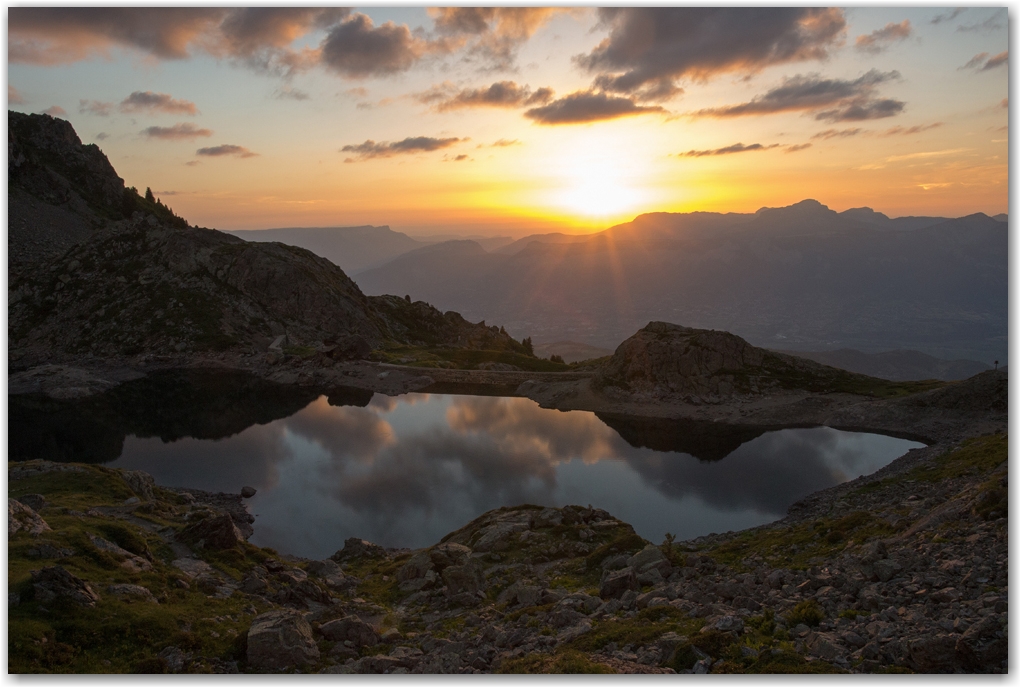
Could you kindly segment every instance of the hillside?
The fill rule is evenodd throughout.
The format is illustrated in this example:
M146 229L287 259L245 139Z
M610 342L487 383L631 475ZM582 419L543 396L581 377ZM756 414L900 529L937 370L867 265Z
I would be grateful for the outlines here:
M962 218L901 218L884 221L878 213L853 210L837 213L816 202L806 201L784 208L767 208L752 214L690 213L652 213L601 233L564 243L557 237L536 236L472 260L412 252L356 278L365 293L402 292L477 319L484 317L501 322L511 333L551 341L569 339L609 349L651 320L682 321L696 327L729 330L760 346L819 350L832 347L866 350L910 349L947 359L1006 360L1008 259L1008 224L980 214Z
M899 381L934 379L953 381L966 379L992 368L987 364L971 360L943 360L917 351L901 350L873 353L866 353L851 349L841 349L830 351L780 351L788 354L815 361L829 366L884 379Z
M377 347L435 345L525 353L524 347L496 328L471 324L454 312L443 313L425 303L393 297L367 297L337 265L304 249L279 243L252 243L221 232L192 226L157 201L145 199L127 188L97 146L83 146L68 123L45 115L24 115L9 111L9 202L22 227L8 238L12 257L8 302L9 361L12 369L85 358L104 359L144 356L186 356L205 351L220 351L243 355L262 354L271 344L310 349L324 346L342 357L361 357Z

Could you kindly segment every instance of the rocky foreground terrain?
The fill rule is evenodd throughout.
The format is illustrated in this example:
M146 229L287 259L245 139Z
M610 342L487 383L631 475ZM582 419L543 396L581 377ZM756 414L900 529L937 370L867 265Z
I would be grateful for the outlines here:
M772 525L685 541L646 542L608 512L590 507L545 508L527 505L490 511L426 550L390 550L353 538L326 561L301 560L246 543L252 529L241 496L159 488L146 473L41 461L9 464L9 664L11 672L315 672L348 673L609 672L627 673L834 672L1006 672L1008 639L1007 436L997 433L914 450L877 473L822 492L792 506L787 517Z

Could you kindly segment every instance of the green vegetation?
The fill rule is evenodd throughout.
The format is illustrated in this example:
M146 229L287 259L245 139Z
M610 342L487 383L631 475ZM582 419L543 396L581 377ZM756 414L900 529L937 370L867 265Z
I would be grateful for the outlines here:
M617 672L608 666L593 661L582 652L568 650L551 654L536 653L503 662L497 672L508 674L613 674Z
M946 386L951 383L938 380L906 381L899 382L881 379L826 366L809 364L801 368L793 367L784 357L767 352L762 368L768 377L776 380L783 389L804 390L820 393L845 393L868 396L881 399L896 398ZM737 372L733 375L739 379L744 376L743 385L750 386L747 372Z
M572 370L570 366L509 350L478 350L437 347L424 348L409 346L395 346L374 351L371 359L381 362L427 368L466 369L477 369L485 363L500 363L512 365L526 371L539 372L560 372Z
M797 624L802 624L812 627L817 627L825 617L824 612L820 605L814 599L810 599L798 603L792 610L787 613L786 618L787 624L794 628Z
M907 478L931 482L939 482L964 476L987 473L1008 460L1008 438L1005 433L967 440L957 449L936 459L933 465L920 467L910 473Z
M705 622L701 619L689 619L681 611L669 606L658 606L652 608L642 609L634 618L610 618L597 622L591 631L569 643L570 648L586 652L597 651L614 642L620 646L631 644L637 646L653 642L667 632L675 632L681 635L690 635L698 632Z

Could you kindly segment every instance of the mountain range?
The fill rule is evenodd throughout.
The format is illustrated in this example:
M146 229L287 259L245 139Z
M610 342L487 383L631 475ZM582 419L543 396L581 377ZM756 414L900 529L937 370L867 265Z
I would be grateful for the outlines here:
M790 350L832 350L849 347L866 352L912 349L943 358L969 358L982 361L1005 360L1007 328L1008 222L979 213L959 218L925 217L891 218L865 207L837 213L813 199L786 207L764 208L754 213L650 213L590 236L534 235L490 252L469 240L452 241L416 249L357 275L357 283L367 294L398 293L460 311L470 318L489 318L503 323L511 334L527 333L543 343L565 339L610 349L649 321L658 319L735 332L757 345Z

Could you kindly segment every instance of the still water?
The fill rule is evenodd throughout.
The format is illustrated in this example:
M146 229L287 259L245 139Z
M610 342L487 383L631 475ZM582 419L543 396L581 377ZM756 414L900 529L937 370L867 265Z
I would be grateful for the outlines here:
M160 484L236 493L245 484L259 489L248 505L256 519L253 543L300 556L322 558L336 551L347 537L357 536L386 546L415 548L430 545L489 509L527 503L546 505L592 504L632 524L641 536L658 543L668 531L683 539L762 524L783 517L788 506L811 493L881 468L919 443L880 435L843 432L825 428L765 430L752 428L726 430L702 425L598 416L590 412L546 410L523 398L412 394L392 398L378 394L347 405L333 396L290 401L295 409L268 421L263 418L222 431L190 431L182 425L166 431L121 429L120 450L101 460L112 467L145 470Z

